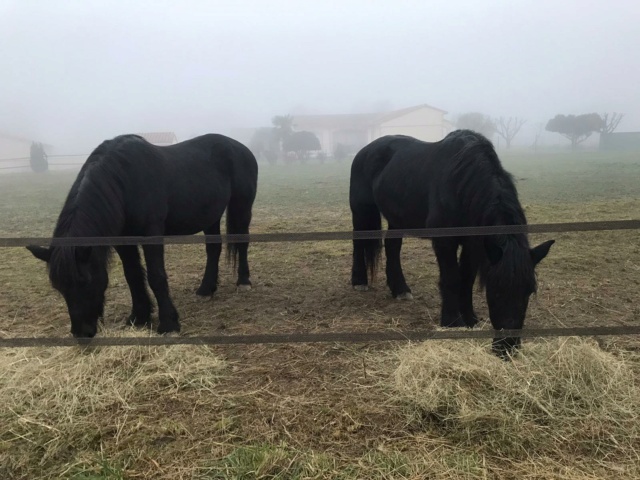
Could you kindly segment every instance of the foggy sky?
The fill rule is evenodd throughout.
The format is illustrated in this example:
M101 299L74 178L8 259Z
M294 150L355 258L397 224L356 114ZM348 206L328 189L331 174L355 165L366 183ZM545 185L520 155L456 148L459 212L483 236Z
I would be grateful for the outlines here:
M180 139L207 132L227 132L229 128L269 125L272 115L292 113L355 113L427 103L451 112L448 117L474 110L494 116L526 116L530 126L545 122L557 113L625 112L619 131L640 130L640 70L637 51L640 46L640 5L633 1L556 0L506 1L275 1L72 1L0 0L0 130L58 145L90 146L119 133L174 130Z

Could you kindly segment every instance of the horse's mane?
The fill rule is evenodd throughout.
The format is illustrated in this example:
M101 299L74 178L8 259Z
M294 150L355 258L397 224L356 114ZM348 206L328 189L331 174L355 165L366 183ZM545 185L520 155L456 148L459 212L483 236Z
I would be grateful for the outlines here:
M120 234L124 221L124 193L127 180L126 162L119 161L125 159L125 148L133 142L146 141L137 135L123 135L103 142L91 154L83 166L72 186L59 216L54 232L54 237L91 237L114 236ZM69 246L53 247L49 267L51 281L57 283L76 283L84 279L76 258L77 248ZM92 247L90 260L106 266L110 251L109 247Z
M469 225L478 226L511 225L527 225L527 220L519 200L513 176L504 169L490 140L476 132L468 130L457 130L447 135L443 141L443 146L449 145L457 150L449 166L450 184L455 189L456 200L460 203L461 213L466 216ZM511 289L525 287L535 291L536 287L533 265L529 256L529 243L526 234L494 235L493 240L503 249L502 260L489 269L484 248L482 248L484 258L480 265L480 277L481 285L485 285L487 281L506 283L500 287L507 291Z

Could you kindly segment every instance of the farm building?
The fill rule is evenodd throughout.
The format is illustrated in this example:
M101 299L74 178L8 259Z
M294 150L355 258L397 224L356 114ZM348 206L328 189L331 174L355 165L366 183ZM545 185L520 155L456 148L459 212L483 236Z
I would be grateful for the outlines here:
M362 114L314 115L300 115L294 116L294 130L301 131L311 131L319 138L323 152L332 153L338 144L346 145L351 151L356 151L373 140L385 135L398 134L408 135L426 141L438 141L453 129L453 125L444 118L447 112L441 109L425 104L384 113Z
M373 140L382 136L392 134L400 134L409 135L425 141L437 141L456 128L453 124L444 118L447 112L438 108L424 104L404 109L381 113L354 114L306 115L293 115L293 131L312 131L319 139L322 151L329 155L333 154L337 145L342 144L349 152L354 153ZM249 146L252 138L258 128L235 128L230 131L231 137Z
M599 146L600 150L606 150L610 151L614 150L619 151L640 151L640 132L615 132L611 133L604 133L600 134L600 139Z
M138 133L137 135L141 136L151 143L158 146L165 146L172 145L178 143L177 137L174 132L148 132L146 133Z

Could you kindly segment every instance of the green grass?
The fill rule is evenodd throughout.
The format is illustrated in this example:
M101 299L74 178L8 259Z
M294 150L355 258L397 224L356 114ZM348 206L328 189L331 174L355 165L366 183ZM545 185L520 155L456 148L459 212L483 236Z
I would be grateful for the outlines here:
M607 201L615 199L636 198L640 197L640 153L622 153L583 152L575 153L533 155L535 154L518 155L504 154L502 158L504 167L513 174L518 181L518 190L522 201L527 204L551 204L584 203Z
M552 221L565 221L560 214L567 213L566 221L573 221L574 217L567 210L575 208L575 204L598 204L603 202L636 200L640 198L640 154L631 153L605 154L596 152L557 154L503 154L503 164L516 178L520 197L523 204L558 210ZM350 162L340 164L275 166L260 164L258 195L255 202L254 223L261 227L265 218L269 219L268 230L274 231L319 230L349 227L348 192ZM29 173L0 175L0 236L37 236L50 234L70 186L75 178L77 172L51 172L39 175ZM297 218L314 217L321 213L323 218L314 218L316 225L289 221L291 217ZM610 219L615 212L596 212L589 214L592 219L603 213Z
M277 445L264 444L243 446L235 449L225 456L202 470L196 477L200 480L254 480L258 479L281 480L300 480L323 479L346 480L364 479L381 480L394 480L422 478L426 475L438 475L441 469L446 471L450 478L473 478L487 473L482 456L472 452L466 453L459 452L443 455L440 465L434 465L430 459L408 456L398 452L369 451L350 464L346 464L343 457L307 451L298 451L285 444Z
M85 463L81 465L75 466L64 476L70 480L125 480L125 476L124 469L118 466L113 465L107 460L101 459L95 464L91 464Z

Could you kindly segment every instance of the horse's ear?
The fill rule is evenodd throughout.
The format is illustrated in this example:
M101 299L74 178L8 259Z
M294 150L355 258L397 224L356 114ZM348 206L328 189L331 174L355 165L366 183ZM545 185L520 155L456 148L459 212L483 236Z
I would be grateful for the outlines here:
M488 259L491 265L496 265L502 258L504 251L503 245L494 237L485 237L484 242L485 251Z
M555 240L550 240L543 243L531 249L530 252L531 256L534 266L536 265L546 257L551 247L555 242Z
M30 245L26 247L37 259L42 260L46 262L49 262L51 255L51 250L48 248L37 246Z
M79 246L75 248L75 256L78 263L85 264L89 262L92 250L92 246Z

